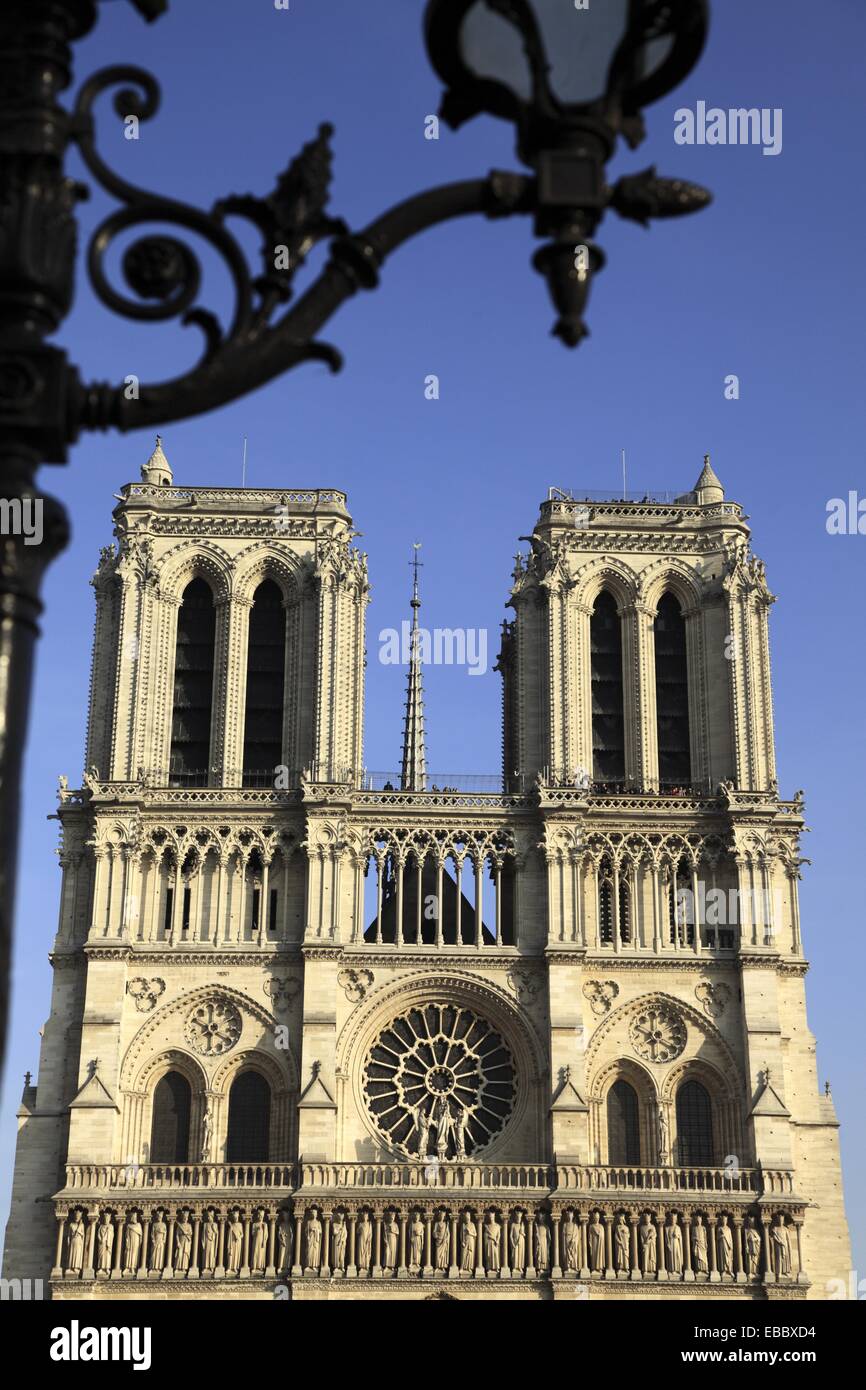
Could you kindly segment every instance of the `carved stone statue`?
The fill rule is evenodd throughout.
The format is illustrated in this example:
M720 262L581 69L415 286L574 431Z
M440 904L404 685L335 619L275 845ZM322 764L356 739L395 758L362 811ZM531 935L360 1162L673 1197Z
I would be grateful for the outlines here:
M240 1270L243 1250L244 1227L240 1217L239 1209L235 1208L231 1214L231 1219L227 1226L227 1245L226 1268L227 1273L238 1274Z
M306 1267L313 1272L318 1272L321 1262L322 1225L318 1217L318 1208L312 1207L310 1213L306 1228Z
M460 1159L466 1159L466 1134L468 1118L468 1112L460 1105L456 1119L455 1117L453 1129L457 1156Z
M264 1217L264 1209L258 1208L251 1226L251 1242L250 1267L253 1274L264 1272L267 1261L267 1249L268 1227Z
M589 1267L592 1272L602 1272L605 1266L605 1233L600 1221L600 1213L596 1210L593 1214L592 1220L587 1229L589 1256Z
M716 1236L716 1241L721 1275L733 1275L733 1235L726 1214L720 1215Z
M212 1098L208 1097L202 1123L202 1133L201 1162L206 1163L210 1161L211 1153L211 1142L213 1130L213 1103Z
M214 1218L214 1210L208 1209L202 1231L202 1272L210 1273L215 1269L216 1265L218 1241L218 1227Z
M696 1274L708 1274L707 1229L703 1224L701 1214L696 1214L692 1237L692 1249L694 1269Z
M440 1096L435 1109L434 1116L437 1134L436 1153L441 1162L447 1157L447 1150L453 1127L453 1122L447 1097Z
M657 1117L658 1161L661 1166L666 1166L670 1158L670 1148L669 1125L665 1106L660 1104L658 1108Z
M337 1212L334 1217L332 1229L333 1235L333 1271L344 1271L346 1266L347 1228L345 1217L342 1212Z
M97 1273L109 1276L111 1271L111 1259L114 1242L114 1230L110 1212L106 1211L102 1213L102 1220L97 1232Z
M400 1228L393 1209L386 1217L383 1228L384 1240L384 1258L383 1267L387 1270L396 1270L398 1263L398 1252Z
M539 1271L547 1270L550 1265L550 1230L544 1213L539 1213L536 1219L535 1226L536 1266Z
M449 1266L449 1225L442 1210L440 1211L432 1228L434 1251L434 1266L437 1272L446 1271Z
M644 1276L654 1275L657 1271L657 1237L656 1230L648 1213L644 1213L639 1231L641 1258L641 1269Z
M678 1224L678 1219L676 1213L671 1214L671 1224L665 1228L665 1237L667 1269L670 1274L678 1276L682 1274L683 1268L683 1252L682 1231Z
M418 1155L421 1160L430 1156L429 1151L429 1140L431 1125L430 1117L423 1110L420 1103L415 1112L415 1122L418 1139Z
M771 1228L771 1238L775 1273L777 1278L786 1278L791 1276L791 1260L790 1239L785 1217L781 1212L776 1216L776 1222Z
M410 1229L410 1271L417 1272L422 1268L425 1228L420 1212L416 1211L413 1218Z
M746 1271L749 1278L758 1278L761 1248L761 1237L755 1226L754 1217L748 1215L744 1235L744 1241L746 1261Z
M510 1265L512 1273L522 1273L526 1264L526 1230L523 1213L519 1211L513 1214L509 1231Z
M630 1263L629 1248L629 1231L624 1214L620 1213L615 1229L614 1238L614 1264L617 1272L628 1272Z
M175 1226L175 1250L174 1267L176 1273L187 1273L189 1266L191 1253L193 1229L187 1209L183 1209L180 1217Z
M162 1272L164 1264L167 1230L167 1226L163 1218L163 1210L157 1210L156 1218L151 1227L151 1238L150 1271L155 1272Z
M290 1236L290 1225L287 1213L283 1213L279 1220L277 1228L277 1267L278 1273L288 1268L288 1259Z
M475 1223L471 1213L466 1210L461 1219L460 1229L461 1237L461 1261L460 1266L461 1272L472 1273L475 1265L476 1235Z
M76 1209L73 1213L68 1229L68 1271L72 1273L81 1273L83 1266L86 1226L80 1209Z
M562 1232L563 1266L566 1271L572 1271L576 1272L579 1266L579 1225L574 1220L573 1212L569 1210L565 1215L562 1225Z
M137 1211L131 1211L126 1224L125 1238L124 1274L134 1276L137 1271L140 1256L143 1231Z
M501 1265L501 1228L495 1213L491 1211L487 1216L483 1231L484 1263L488 1272L499 1272Z
M368 1211L365 1209L362 1213L357 1230L357 1266L359 1270L368 1270L370 1266L372 1247L372 1225Z

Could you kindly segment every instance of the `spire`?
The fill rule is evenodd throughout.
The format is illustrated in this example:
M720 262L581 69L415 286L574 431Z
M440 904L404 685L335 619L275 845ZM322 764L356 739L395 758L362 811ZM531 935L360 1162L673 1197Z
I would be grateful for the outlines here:
M412 621L410 639L409 660L400 785L403 791L425 791L427 776L421 651L418 618L420 606L418 576L420 543L414 543L413 572Z
M724 489L719 479L711 466L710 455L705 454L702 471L694 489L698 505L703 505L724 501Z
M142 481L150 485L163 486L171 485L173 477L171 468L163 451L161 436L157 435L154 449L148 461L142 466L141 473Z

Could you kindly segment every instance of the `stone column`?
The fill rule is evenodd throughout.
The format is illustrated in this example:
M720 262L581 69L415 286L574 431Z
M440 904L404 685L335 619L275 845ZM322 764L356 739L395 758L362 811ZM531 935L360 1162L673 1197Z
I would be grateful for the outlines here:
M717 1258L716 1235L717 1217L710 1212L707 1217L708 1232L709 1278L710 1282L721 1282L721 1276L718 1269Z
M562 1271L560 1257L560 1232L561 1212L557 1210L551 1213L552 1235L551 1269L550 1278L562 1278Z
M267 1257L265 1273L265 1278L276 1278L277 1271L275 1262L276 1242L276 1235L278 1215L276 1208L269 1208L268 1213L268 1240Z
M585 1211L579 1212L580 1230L580 1250L581 1260L580 1277L587 1280L590 1276L588 1256L588 1232L589 1214Z
M374 1239L373 1262L372 1277L380 1277L382 1273L381 1260L382 1216L382 1211L381 1207L374 1208Z
M94 1259L94 1251L97 1225L99 1213L97 1207L87 1210L88 1226L85 1245L86 1252L82 1274L82 1279L91 1280L95 1278Z
M606 1261L605 1278L610 1279L616 1279L616 1272L614 1267L613 1252L613 1215L607 1212L603 1216L605 1227L605 1239Z
M663 1209L656 1216L656 1221L658 1241L657 1278L660 1282L667 1281L668 1276L665 1264L665 1213Z
M111 1274L111 1279L118 1280L122 1278L122 1268L121 1259L125 1233L126 1219L126 1214L123 1210L118 1216L115 1228L115 1239L114 1262Z
M485 1271L483 1255L483 1207L479 1212L476 1223L476 1257L475 1278L483 1278L485 1275Z
M433 1212L429 1208L425 1213L425 1232L423 1277L431 1277L433 1273L432 1260L432 1234Z
M631 1262L630 1279L637 1281L641 1279L641 1273L638 1249L638 1213L629 1211L628 1216L630 1227L630 1240Z
M346 1273L347 1277L356 1277L358 1272L356 1265L356 1234L357 1212L353 1209L349 1214L348 1258Z
M772 1259L770 1243L770 1230L771 1216L762 1211L760 1217L762 1227L764 1260L764 1282L776 1282L776 1278Z
M303 1250L302 1246L304 1230L304 1211L296 1208L294 1212L295 1220L294 1242L295 1248L295 1257L291 1272L291 1277L301 1277L303 1273Z
M457 1248L458 1242L458 1217L456 1208L449 1213L449 1217L451 1226L451 1264L448 1272L449 1278L459 1278L458 1252Z
M743 1217L741 1213L735 1211L732 1216L733 1232L735 1283L746 1283L746 1277L742 1243Z
M57 1212L57 1237L55 1251L55 1259L54 1266L51 1272L50 1278L61 1278L63 1273L62 1263L67 1217L67 1212Z
M511 1278L509 1240L509 1226L510 1210L506 1207L503 1211L501 1225L501 1237L500 1278L506 1279Z
M399 1210L399 1247L397 1277L401 1279L409 1278L406 1258L406 1238L408 1219L408 1209L402 1206Z
M695 1273L692 1267L692 1214L687 1210L682 1216L683 1236L683 1282L695 1282Z
M197 1279L201 1276L198 1263L201 1220L201 1213L197 1209L193 1218L193 1228L192 1245L189 1269L188 1270L188 1279Z
M151 1221L150 1213L146 1211L142 1213L142 1237L139 1268L135 1277L140 1280L147 1279L147 1261L149 1237L149 1232Z

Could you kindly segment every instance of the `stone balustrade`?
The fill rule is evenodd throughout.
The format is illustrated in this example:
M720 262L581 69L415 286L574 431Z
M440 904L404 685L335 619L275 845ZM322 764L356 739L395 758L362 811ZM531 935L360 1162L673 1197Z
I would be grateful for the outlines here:
M124 1164L88 1164L67 1166L65 1192L115 1190L159 1190L234 1189L253 1188L269 1190L295 1187L296 1165L289 1163L274 1163L148 1164L128 1163Z
M148 1164L87 1164L66 1166L66 1184L58 1199L79 1193L158 1191L193 1193L198 1190L279 1189L325 1192L361 1189L388 1190L420 1189L537 1192L547 1194L575 1192L589 1194L630 1193L765 1196L794 1196L791 1171L727 1167L659 1167L559 1164L440 1162L432 1159L426 1162L415 1161L270 1163Z

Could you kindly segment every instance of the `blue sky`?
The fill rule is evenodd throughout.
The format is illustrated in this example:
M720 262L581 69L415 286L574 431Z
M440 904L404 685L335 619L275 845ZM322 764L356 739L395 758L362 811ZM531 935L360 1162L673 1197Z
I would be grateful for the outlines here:
M423 617L428 626L488 628L494 653L517 537L530 531L549 486L616 490L625 448L631 488L683 490L694 483L707 450L730 496L746 506L774 593L771 633L781 791L806 788L810 859L801 890L811 1026L817 1036L820 1079L830 1078L840 1118L854 1265L866 1275L862 1009L863 929L855 869L862 856L858 795L864 783L862 602L866 537L827 535L827 500L866 488L864 465L863 84L866 12L859 0L727 0L716 4L707 51L686 84L647 110L648 138L639 151L617 154L613 175L657 164L660 172L704 182L715 194L710 210L645 230L610 216L597 236L609 259L589 299L590 338L573 354L549 336L552 314L544 283L529 265L536 245L529 220L464 219L415 239L385 266L381 288L346 305L322 333L346 355L341 376L313 364L212 415L164 429L165 448L180 484L239 485L243 436L248 436L248 484L345 489L371 565L366 765L383 770L398 765L404 669L376 661L378 632L408 616L411 543L423 541ZM420 40L422 0L293 0L287 13L266 0L173 1L168 17L146 27L127 4L104 5L98 29L78 50L78 78L108 63L131 61L153 70L163 86L163 111L129 142L106 100L99 115L101 149L126 179L204 207L228 193L264 192L325 118L336 124L332 210L358 228L410 193L439 182L515 168L511 126L487 117L425 141L424 118L437 109L439 89ZM50 571L25 777L14 1003L0 1152L5 1214L21 1074L38 1063L38 1028L47 1013L60 874L52 869L58 827L48 822L59 772L80 779L93 614L89 577L111 532L112 492L137 476L153 436L83 438L64 469L46 469L42 478L72 512L73 544ZM82 276L74 310L60 334L86 378L160 380L182 369L199 351L197 330L131 324L101 308ZM445 666L425 671L430 766L445 771L496 772L499 766L500 678ZM754 147L678 146L674 111L697 103L783 109L783 148L775 158ZM207 259L206 305L226 303L225 274ZM97 193L80 211L85 233L110 208ZM740 377L740 400L725 400L724 377ZM428 374L440 377L439 400L424 399Z

